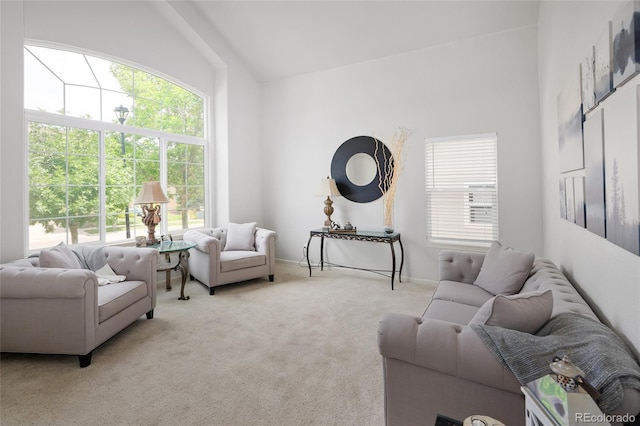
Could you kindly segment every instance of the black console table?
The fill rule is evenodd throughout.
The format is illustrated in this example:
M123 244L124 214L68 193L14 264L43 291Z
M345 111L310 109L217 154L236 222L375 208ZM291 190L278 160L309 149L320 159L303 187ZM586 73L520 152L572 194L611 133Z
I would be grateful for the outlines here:
M347 240L376 242L389 244L391 250L392 262L392 269L389 271L384 271L360 268L353 268L377 272L391 272L391 289L394 290L394 281L396 269L396 259L394 247L396 240L399 244L401 255L400 267L398 273L400 283L401 281L401 276L404 260L404 252L400 233L389 233L373 231L329 231L321 229L311 230L307 247L308 251L313 237L320 237L320 267L323 271L324 261L324 238L343 240ZM310 277L312 272L311 265L307 250L307 260Z

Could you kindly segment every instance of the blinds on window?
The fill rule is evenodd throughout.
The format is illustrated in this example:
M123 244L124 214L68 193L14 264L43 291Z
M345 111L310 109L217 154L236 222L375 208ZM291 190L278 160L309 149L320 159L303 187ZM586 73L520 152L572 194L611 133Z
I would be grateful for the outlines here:
M485 134L450 138L427 139L425 153L427 241L434 242L463 244L467 243L486 245L498 238L497 181L497 134Z

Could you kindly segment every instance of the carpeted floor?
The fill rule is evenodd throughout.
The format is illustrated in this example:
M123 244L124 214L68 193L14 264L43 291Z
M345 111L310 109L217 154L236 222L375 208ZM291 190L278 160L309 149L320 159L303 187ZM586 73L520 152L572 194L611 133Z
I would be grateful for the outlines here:
M206 288L197 282L188 283L186 289L190 301L178 301L179 286L169 293L159 288L154 320L142 318L95 350L91 366L80 370L76 356L6 354L1 355L1 379L0 422L3 426L24 425L383 425L383 389L381 359L377 347L377 324L387 311L421 315L435 287L424 283L396 283L396 289L391 292L389 279L375 274L336 268L322 272L316 269L310 279L307 269L294 264L278 263L275 283L270 283L266 278L218 288L215 296L209 296Z

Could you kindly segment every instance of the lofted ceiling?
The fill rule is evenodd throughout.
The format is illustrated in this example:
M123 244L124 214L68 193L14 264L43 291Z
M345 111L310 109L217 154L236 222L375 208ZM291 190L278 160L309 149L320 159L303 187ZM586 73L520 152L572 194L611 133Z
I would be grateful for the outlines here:
M328 69L481 36L522 27L538 25L538 0L487 0L407 1L384 0L372 1L223 1L191 0L197 9L223 37L260 81L270 81L305 73Z

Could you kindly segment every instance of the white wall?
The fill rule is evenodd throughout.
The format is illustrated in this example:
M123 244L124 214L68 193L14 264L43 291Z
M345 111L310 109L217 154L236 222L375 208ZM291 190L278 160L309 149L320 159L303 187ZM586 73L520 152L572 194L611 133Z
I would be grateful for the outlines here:
M25 161L22 147L23 129L22 125L23 109L23 44L22 27L23 17L22 2L0 2L0 50L2 57L0 61L0 246L0 261L19 258L24 254L23 240L24 230L22 226L24 215L24 182L19 178L22 174Z
M2 154L2 209L0 217L2 225L1 262L24 256L26 249L22 236L27 225L23 208L24 188L21 184L26 177L26 161L23 149L22 48L25 39L53 42L123 59L176 80L212 99L211 120L215 134L215 143L208 152L215 161L210 178L216 215L211 224L216 225L229 221L262 220L259 173L240 173L247 169L246 153L259 153L260 118L260 86L236 59L232 52L225 51L219 57L205 42L196 43L194 34L185 34L184 28L176 24L180 16L166 3L139 1L116 2L104 1L79 2L73 1L17 1L2 3ZM259 159L252 159L254 172L259 169ZM17 207L10 210L4 207L9 203ZM208 41L216 41L211 36ZM230 187L240 189L231 191Z
M424 192L424 138L498 132L500 240L512 247L542 253L542 239L537 69L537 28L524 28L506 32L330 70L286 79L265 84L263 91L263 119L265 154L265 221L279 232L278 257L299 261L310 230L321 227L324 220L323 198L314 196L320 179L328 175L334 151L347 139L360 135L372 135L387 142L400 125L412 130L405 167L400 180L395 207L395 227L402 235L406 257L405 274L414 279L437 280L437 256L440 248L426 247ZM328 241L330 261L362 267L390 268L389 248L380 244L337 241ZM349 221L360 229L382 230L382 200L360 205L339 197L334 199L334 219L341 223ZM319 261L319 241L312 241L310 252L313 261Z
M543 176L544 218L544 253L561 267L568 276L591 302L597 305L600 314L630 343L640 350L640 258L579 227L559 218L558 193L559 166L558 162L557 97L571 75L579 72L578 65L604 29L620 2L582 2L541 2L539 24L539 71ZM631 84L639 84L640 80L636 79Z

